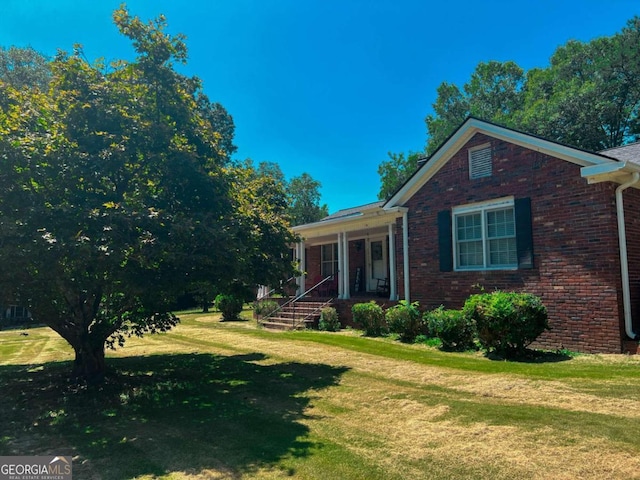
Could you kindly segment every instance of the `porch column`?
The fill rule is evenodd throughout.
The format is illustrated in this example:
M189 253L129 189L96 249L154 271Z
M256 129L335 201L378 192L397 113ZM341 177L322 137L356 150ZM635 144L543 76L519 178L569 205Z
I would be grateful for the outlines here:
M301 271L301 275L297 279L298 287L297 291L297 295L302 295L306 291L305 280L306 275L305 268L305 244L303 240L296 245L297 252L297 256L299 263L299 267Z
M343 247L343 265L342 269L343 287L343 292L342 299L350 299L349 270L349 258L348 237L348 233L344 231L342 235Z
M337 275L338 294L338 298L343 298L344 287L343 282L342 272L343 254L344 256L343 248L343 244L342 239L343 233L338 233L338 272L334 273Z
M394 227L393 223L388 225L389 251L389 267L390 273L389 286L390 300L393 301L398 300L397 289L396 282L397 284L396 258L395 243Z
M403 258L404 280L404 298L409 304L410 300L410 295L409 260L409 253L408 230L408 213L405 211L403 214Z

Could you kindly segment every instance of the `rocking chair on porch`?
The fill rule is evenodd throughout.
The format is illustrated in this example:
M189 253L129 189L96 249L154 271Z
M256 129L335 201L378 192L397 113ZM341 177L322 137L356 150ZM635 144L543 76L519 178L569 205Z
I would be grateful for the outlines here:
M384 278L380 279L381 278L377 279L377 285L376 292L377 296L382 297L389 296L389 283L388 278Z
M333 274L332 278L327 280L316 288L312 293L313 296L324 297L328 297L335 296L337 291L337 276ZM315 285L319 284L323 279L323 277L319 275L312 280L312 284Z

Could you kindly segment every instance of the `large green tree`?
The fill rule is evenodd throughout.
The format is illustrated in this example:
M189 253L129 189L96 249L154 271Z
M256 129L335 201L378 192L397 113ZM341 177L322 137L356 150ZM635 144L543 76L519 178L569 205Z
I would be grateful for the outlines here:
M426 117L427 137L427 153L431 155L469 115L543 136L552 140L594 151L617 146L636 140L640 134L639 114L640 108L640 17L633 17L621 31L609 37L597 38L589 42L570 41L556 50L551 57L549 67L533 69L526 73L513 62L488 62L479 64L462 88L446 82L439 86L432 113Z
M290 275L293 267L286 257L291 236L276 207L267 204L267 193L258 199L231 162L233 123L226 111L205 97L198 79L180 75L173 65L186 62L187 52L182 35L167 35L163 16L146 24L122 7L114 12L114 20L121 33L130 38L138 55L134 62L117 61L107 66L88 63L78 46L73 54L60 53L51 64L50 90L20 89L0 81L0 229L0 261L3 267L0 289L6 300L17 301L30 308L34 316L60 334L75 350L74 376L90 380L102 378L105 370L104 347L123 343L127 336L167 330L179 321L171 312L171 302L191 284L206 281L220 288L233 283L273 283Z
M597 38L587 43L571 41L557 49L551 58L549 68L531 70L527 75L525 102L521 112L516 117L516 121L522 129L568 144L594 151L622 145L635 140L640 132L638 121L640 106L640 17L630 20L622 31L610 37Z

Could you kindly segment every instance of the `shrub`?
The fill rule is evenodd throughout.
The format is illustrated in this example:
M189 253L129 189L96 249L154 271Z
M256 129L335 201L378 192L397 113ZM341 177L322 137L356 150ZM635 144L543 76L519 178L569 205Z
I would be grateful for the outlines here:
M475 322L480 343L488 352L495 352L507 357L523 353L527 346L531 343L545 330L549 330L546 308L538 297L533 294L496 291L497 292L473 295L467 300L463 308L464 315Z
M398 304L386 310L385 314L385 318L391 332L399 334L401 341L410 343L415 341L416 337L425 331L424 324L419 308L418 302L414 302L410 304L405 300L401 300Z
M265 299L267 300L261 300L254 302L253 306L254 308L254 313L256 317L260 318L268 316L274 312L279 308L279 303L273 300Z
M366 336L380 336L385 333L387 330L384 320L385 316L382 307L378 305L375 301L369 301L371 302L354 304L352 308L353 318L354 323L363 329Z
M425 319L429 333L442 341L442 349L447 350L466 350L474 346L475 334L474 323L459 310L447 310L442 306L425 314Z
M236 320L242 310L243 304L242 299L230 294L218 294L215 299L215 304L216 308L222 312L222 319L226 321L232 320Z
M334 332L340 330L341 326L336 309L333 307L324 307L321 311L319 323L318 328L323 331L327 331Z

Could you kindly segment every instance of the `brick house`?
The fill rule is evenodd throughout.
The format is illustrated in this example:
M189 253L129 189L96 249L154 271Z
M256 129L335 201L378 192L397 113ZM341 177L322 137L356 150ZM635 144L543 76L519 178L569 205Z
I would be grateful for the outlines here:
M340 211L316 223L293 227L303 240L296 248L296 254L307 274L297 280L302 293L322 279L333 276L321 286L325 295L336 296L342 318L350 313L350 305L368 294L384 295L387 303L402 299L420 302L421 308L459 308L478 285L488 291L499 289L531 292L541 297L547 307L551 329L540 338L537 347L604 353L637 352L640 320L640 143L596 153L573 148L474 118L468 118L389 200Z

